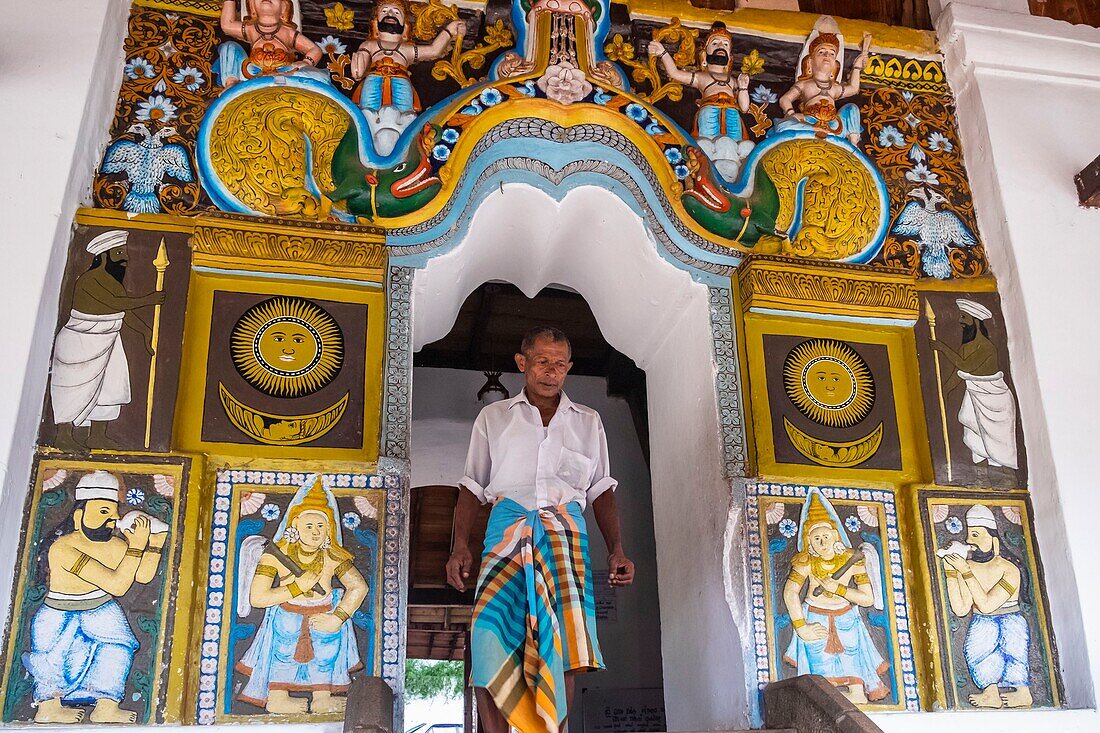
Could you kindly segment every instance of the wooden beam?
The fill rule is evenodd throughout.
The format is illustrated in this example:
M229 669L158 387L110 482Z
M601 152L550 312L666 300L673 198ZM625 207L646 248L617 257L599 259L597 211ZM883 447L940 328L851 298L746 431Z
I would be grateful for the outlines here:
M1087 207L1095 208L1100 207L1100 155L1074 177L1081 205Z

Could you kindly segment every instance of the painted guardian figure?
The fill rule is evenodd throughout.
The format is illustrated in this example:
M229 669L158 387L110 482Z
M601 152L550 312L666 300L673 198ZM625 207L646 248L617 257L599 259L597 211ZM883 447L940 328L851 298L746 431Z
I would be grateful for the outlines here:
M384 156L390 153L400 135L423 109L411 80L409 67L418 62L438 59L467 32L465 23L457 20L447 24L430 44L418 44L413 41L408 9L403 0L384 0L375 6L370 35L352 56L352 77L363 80L352 96L366 116L377 151Z
M241 81L264 75L298 75L326 82L330 81L328 73L316 67L323 57L321 48L300 32L294 18L295 6L291 0L246 0L246 11L242 17L238 17L238 0L223 0L220 22L221 31L247 45L248 51L238 42L228 41L219 45L218 70L220 84L227 89Z
M876 590L879 570L877 552L868 543L854 550L844 528L830 502L814 487L808 495L802 509L796 553L783 589L783 597L794 633L783 658L801 674L817 674L824 677L858 705L884 699L891 692L880 676L890 668L870 635L860 609L874 606L881 609L883 604L881 589Z
M84 710L76 706L94 704L89 719L92 723L134 723L138 714L121 707L130 670L138 644L119 600L136 584L148 584L155 577L167 536L168 525L142 512L133 510L119 520L119 497L122 487L118 477L106 471L95 471L80 478L75 489L72 517L55 531L45 554L49 580L47 596L31 621L31 650L23 655L23 664L33 679L36 723L69 724L83 721Z
M648 48L650 55L658 57L669 78L696 89L701 94L693 135L727 181L736 181L743 160L755 146L748 136L741 114L748 112L750 104L749 91L750 77L743 72L734 77L732 51L733 36L721 21L714 23L700 51L698 71L679 69L660 41L650 41Z
M980 708L1031 707L1032 701L1029 661L1030 633L1027 620L1020 610L1022 570L1003 554L995 517L988 507L978 503L966 512L966 544L957 543L937 553L943 560L947 592L952 612L959 618L970 617L963 652L970 675L980 692L969 696L970 704Z
M871 37L867 32L863 35L861 52L854 61L848 83L841 82L843 63L843 38L833 19L828 16L822 16L807 39L800 57L795 84L779 99L779 104L785 116L777 122L772 131L776 134L789 130L809 130L822 139L830 136L846 138L852 145L858 145L862 132L859 109L855 104L846 104L838 109L837 101L856 95L860 88L860 74L867 63Z
M141 335L148 353L152 354L152 325L136 310L164 303L164 291L135 296L128 294L124 281L129 259L127 248L128 231L112 230L97 236L87 244L86 251L94 257L89 269L77 278L74 287L70 317L55 337L51 367L50 396L57 432L56 444L58 448L73 452L85 451L88 447L110 449L119 447L107 434L107 425L119 417L123 406L131 401L129 363L122 337L123 328L127 328ZM87 434L75 432L77 428L88 428Z
M249 649L237 664L237 670L249 677L238 698L276 714L343 712L347 699L336 694L348 691L352 673L362 668L351 618L369 594L367 582L353 564L352 554L343 547L336 500L318 477L312 477L293 497L272 542L257 534L242 541L238 582L238 616L248 616L253 607L265 609L264 617ZM309 692L312 698L292 697L290 692ZM342 587L334 587L337 579Z

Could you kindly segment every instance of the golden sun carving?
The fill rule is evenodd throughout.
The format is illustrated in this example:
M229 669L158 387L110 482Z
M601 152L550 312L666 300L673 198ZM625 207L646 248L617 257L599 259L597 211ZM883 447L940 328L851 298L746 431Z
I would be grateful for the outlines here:
M314 393L332 382L342 367L344 347L342 333L334 318L322 308L307 300L295 297L280 296L266 300L252 307L241 316L231 332L231 359L239 374L252 386L265 394L276 397L298 397Z
M849 345L837 340L820 338L805 341L793 348L786 357L783 368L784 389L789 399L804 416L818 424L842 428L850 427L865 419L872 409L875 399L875 387L871 372L863 358Z

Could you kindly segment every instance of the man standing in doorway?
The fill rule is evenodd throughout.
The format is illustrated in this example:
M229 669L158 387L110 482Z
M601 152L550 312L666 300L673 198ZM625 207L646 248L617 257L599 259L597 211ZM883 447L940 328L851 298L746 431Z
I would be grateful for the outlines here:
M526 385L517 397L486 406L475 421L455 515L454 547L446 568L450 585L463 592L475 563L468 548L469 533L480 503L494 503L486 533L471 634L472 680L483 725L489 733L508 733L509 725L524 733L557 733L565 721L573 697L575 673L605 668L596 635L595 607L583 510L590 502L609 552L609 584L615 588L631 584L635 568L623 550L614 490L618 482L610 476L606 438L599 414L570 400L561 388L572 365L569 340L559 329L542 326L528 332L515 359Z

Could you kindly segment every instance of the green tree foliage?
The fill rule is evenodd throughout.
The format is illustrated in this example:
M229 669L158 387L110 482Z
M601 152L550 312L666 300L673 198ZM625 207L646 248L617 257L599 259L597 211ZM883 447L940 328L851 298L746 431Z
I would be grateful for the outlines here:
M459 661L446 661L409 659L406 664L405 693L409 699L429 699L441 696L451 699L461 697L463 690L463 663Z

